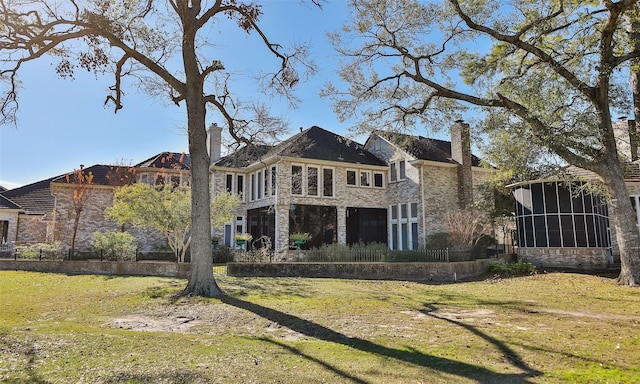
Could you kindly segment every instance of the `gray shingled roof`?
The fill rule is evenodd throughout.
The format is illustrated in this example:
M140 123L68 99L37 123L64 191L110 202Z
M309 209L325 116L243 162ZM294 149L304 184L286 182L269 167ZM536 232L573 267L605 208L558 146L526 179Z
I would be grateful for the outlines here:
M320 160L358 164L387 166L384 162L371 153L361 144L316 126L311 127L295 135L274 147L266 146L244 147L232 154L224 157L217 161L214 165L228 167L244 167L256 161L261 157L267 157L272 155L305 159Z
M451 142L442 140L392 132L376 131L375 133L401 148L405 151L413 156L417 159L447 163L458 164L452 159L451 150ZM481 160L476 156L472 154L472 166L480 166Z
M54 208L54 198L51 194L50 183L55 178L51 178L6 191L1 193L3 197L22 209L28 214L48 214L52 212ZM16 208L7 207L14 210Z
M0 194L0 208L9 209L22 209L22 208L7 198Z

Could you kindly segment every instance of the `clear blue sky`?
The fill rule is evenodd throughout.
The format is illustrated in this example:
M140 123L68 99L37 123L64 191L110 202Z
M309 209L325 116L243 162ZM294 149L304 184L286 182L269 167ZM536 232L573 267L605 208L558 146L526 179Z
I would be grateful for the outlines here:
M89 166L96 164L137 163L163 151L188 152L187 139L184 130L186 120L184 106L169 105L166 100L154 99L130 87L123 101L125 108L114 114L112 105L103 106L107 87L114 82L109 73L98 77L83 70L77 70L75 80L58 78L52 62L47 58L25 67L21 75L22 84L18 128L0 126L0 185L9 188L34 182L68 172L82 164ZM346 134L347 124L339 123L332 110L330 101L319 97L318 92L329 78L335 78L338 60L326 37L326 32L339 30L349 12L343 0L330 0L322 10L303 5L297 0L274 0L265 2L262 25L274 42L290 43L304 41L311 43L313 56L320 69L316 76L299 87L297 95L303 100L297 110L289 110L284 103L274 103L272 112L285 116L294 132L300 127L320 126L340 134ZM256 44L243 32L234 27L223 35L225 40L219 48L230 56L223 61L227 68L237 70L244 66L250 66L261 59L255 52L263 52L267 58L266 50ZM255 94L249 85L241 85L235 88L237 97L251 97Z

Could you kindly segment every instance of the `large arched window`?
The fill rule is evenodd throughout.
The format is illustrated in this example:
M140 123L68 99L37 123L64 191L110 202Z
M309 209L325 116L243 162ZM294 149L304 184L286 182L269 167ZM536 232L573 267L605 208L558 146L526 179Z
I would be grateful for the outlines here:
M518 232L518 243L520 247L585 247L608 248L610 244L608 213L605 199L597 195L592 194L584 188L584 183L554 182L533 182L519 185L515 188L514 193L516 204L516 216Z

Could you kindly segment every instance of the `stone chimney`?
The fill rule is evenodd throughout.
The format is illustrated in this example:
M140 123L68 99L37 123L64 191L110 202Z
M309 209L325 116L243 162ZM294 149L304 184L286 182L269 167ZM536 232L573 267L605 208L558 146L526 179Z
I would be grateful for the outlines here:
M210 163L213 164L221 158L221 142L222 128L218 127L216 123L212 123L208 130L208 137L209 141L208 143L210 158Z
M472 161L471 148L470 129L469 125L461 120L457 120L450 130L451 136L451 158L458 163L458 199L461 210L472 205L473 201Z
M627 119L625 115L613 124L614 134L616 141L617 150L619 155L628 161L633 161L638 160L638 144L639 138L635 121Z

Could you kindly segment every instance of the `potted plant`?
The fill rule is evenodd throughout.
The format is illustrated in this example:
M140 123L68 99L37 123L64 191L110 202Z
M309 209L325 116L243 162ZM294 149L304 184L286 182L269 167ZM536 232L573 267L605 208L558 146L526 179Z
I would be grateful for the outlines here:
M213 249L217 249L218 243L219 245L220 238L219 236L213 235L211 238L212 247Z
M297 250L301 250L301 245L307 241L312 237L309 233L302 233L298 232L290 235L290 238L294 243L297 247Z
M252 238L251 234L247 233L237 233L235 236L236 243L239 245L244 245L246 242L251 240Z

